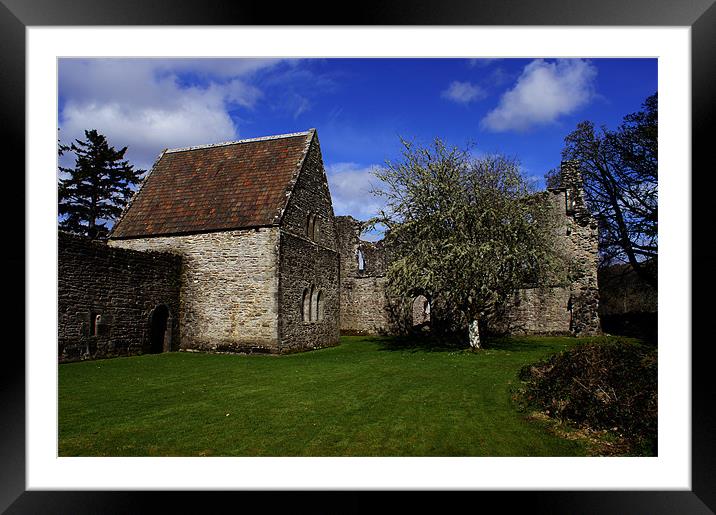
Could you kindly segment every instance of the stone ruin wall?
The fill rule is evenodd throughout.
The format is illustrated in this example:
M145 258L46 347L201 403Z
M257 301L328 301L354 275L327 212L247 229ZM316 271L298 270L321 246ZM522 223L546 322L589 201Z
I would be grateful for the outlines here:
M181 290L179 326L180 341L179 350L194 350L218 352L279 352L278 317L278 281L279 227L272 227L183 235L110 240L108 245L142 251L164 251L182 256Z
M341 292L340 290L341 309L340 332L347 335L380 334L388 331L391 325L390 308L386 294L387 284L386 271L387 267L385 253L382 242L373 243L361 240L362 223L349 216L338 216L336 220L337 237L340 260ZM364 269L359 271L358 253L360 249L363 256Z
M561 164L561 187L547 192L551 197L556 219L559 221L558 230L564 235L561 239L564 251L568 257L570 281L568 285L570 294L569 305L571 309L571 323L570 332L579 336L585 336L601 334L601 327L599 316L599 294L597 274L599 261L598 246L598 221L592 217L585 203L582 179L577 162L569 161Z
M570 280L563 284L540 288L527 288L517 291L506 307L501 324L492 327L495 331L512 334L572 334L580 336L595 335L601 332L598 310L599 297L597 279L598 253L598 231L596 222L589 213L584 203L581 179L577 166L566 161L562 166L562 187L540 193L544 200L549 203L559 246L568 258ZM395 316L390 316L396 301L389 301L386 295L386 259L384 245L380 242L371 243L360 240L362 223L350 217L337 217L339 248L341 255L341 333L346 334L378 334L392 331L395 326ZM365 271L359 271L356 255L359 248L365 256Z
M181 258L170 254L138 252L117 248L69 233L58 232L58 362L65 362L133 355L149 352L149 323L152 310L161 305L167 306L172 317L169 350L178 347L178 323Z

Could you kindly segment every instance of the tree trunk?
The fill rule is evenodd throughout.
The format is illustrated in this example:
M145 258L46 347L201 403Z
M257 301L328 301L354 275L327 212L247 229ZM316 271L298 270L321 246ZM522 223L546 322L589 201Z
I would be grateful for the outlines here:
M481 343L479 329L479 324L478 319L475 319L470 322L469 327L469 342L472 349L481 349Z

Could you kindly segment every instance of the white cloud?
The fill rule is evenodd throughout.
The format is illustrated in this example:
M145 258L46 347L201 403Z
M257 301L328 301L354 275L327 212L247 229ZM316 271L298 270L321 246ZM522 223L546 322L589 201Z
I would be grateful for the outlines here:
M446 90L441 93L441 97L460 103L468 104L467 103L485 98L486 94L478 85L469 82L453 81Z
M526 66L512 89L503 94L497 107L488 113L481 122L482 127L495 132L514 131L524 131L533 126L552 123L561 116L569 114L586 105L594 96L594 80L597 74L596 67L586 60L576 59L561 59L554 62L549 62L539 59L533 61Z
M327 167L327 175L335 213L337 215L350 215L359 220L366 220L371 217L377 215L384 206L383 199L370 194L372 189L382 187L382 183L373 174L376 165L364 167L354 163L335 163Z
M478 68L486 67L497 61L502 60L499 58L473 58L468 60L468 66L473 68L477 67Z
M310 101L307 98L300 95L294 95L293 98L295 105L295 110L293 116L294 119L296 119L302 114L310 109L311 105Z
M171 59L154 60L148 59L62 59L59 68L60 93L64 103L60 116L60 139L66 143L76 138L84 139L84 129L96 129L107 137L110 144L118 148L128 146L127 158L139 168L149 168L161 149L232 140L238 137L238 129L228 112L233 105L249 109L262 97L262 91L247 82L248 78L259 70L274 66L277 60ZM202 77L201 81L183 82L179 74L187 74L191 77Z

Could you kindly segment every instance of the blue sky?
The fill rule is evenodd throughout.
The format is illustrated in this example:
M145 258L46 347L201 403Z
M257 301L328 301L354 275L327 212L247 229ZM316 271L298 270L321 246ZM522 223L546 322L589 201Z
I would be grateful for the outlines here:
M476 152L499 152L518 158L526 175L542 184L543 173L559 165L564 138L582 119L615 128L626 114L639 110L645 98L657 91L657 59L159 59L59 59L59 123L61 141L83 136L83 129L98 129L116 147L128 146L127 158L139 168L149 168L163 149L317 129L328 174L336 214L350 214L362 220L374 214L381 204L368 193L373 180L371 170L400 156L399 136L428 144L436 136L460 147L473 142Z

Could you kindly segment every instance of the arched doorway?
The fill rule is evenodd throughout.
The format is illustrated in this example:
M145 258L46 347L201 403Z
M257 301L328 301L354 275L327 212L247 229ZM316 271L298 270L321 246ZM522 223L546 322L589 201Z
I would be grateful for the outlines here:
M171 340L171 318L169 310L167 306L163 304L158 306L150 313L150 353L159 353L170 350Z

